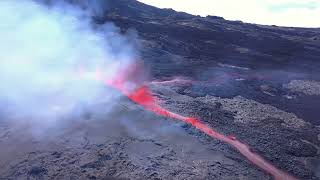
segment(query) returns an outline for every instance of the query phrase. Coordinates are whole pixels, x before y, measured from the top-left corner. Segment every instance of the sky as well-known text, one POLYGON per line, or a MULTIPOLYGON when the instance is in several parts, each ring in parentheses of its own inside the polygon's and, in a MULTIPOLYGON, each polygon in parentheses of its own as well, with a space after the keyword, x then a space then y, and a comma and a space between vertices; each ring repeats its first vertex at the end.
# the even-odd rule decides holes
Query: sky
POLYGON ((171 8, 178 11, 183 11, 191 14, 204 16, 211 15, 220 16, 230 20, 240 20, 244 22, 268 25, 273 25, 295 27, 320 27, 320 0, 138 0, 141 2, 162 8, 171 8))

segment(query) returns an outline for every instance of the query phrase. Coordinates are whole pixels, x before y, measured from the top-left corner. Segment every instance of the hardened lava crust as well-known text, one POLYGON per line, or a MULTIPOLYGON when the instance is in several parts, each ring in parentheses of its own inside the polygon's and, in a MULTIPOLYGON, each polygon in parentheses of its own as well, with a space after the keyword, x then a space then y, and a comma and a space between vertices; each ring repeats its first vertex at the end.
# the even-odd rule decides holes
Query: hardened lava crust
MULTIPOLYGON (((238 21, 228 21, 220 17, 212 16, 202 17, 174 11, 170 9, 160 9, 146 5, 134 0, 98 0, 101 4, 103 11, 92 17, 96 27, 111 22, 120 28, 121 33, 131 36, 139 51, 141 61, 151 74, 148 85, 163 107, 187 117, 195 117, 223 134, 233 136, 280 169, 299 179, 314 180, 320 179, 320 34, 320 29, 296 28, 258 25, 245 23, 238 21)), ((106 91, 114 91, 119 94, 119 99, 111 105, 102 101, 91 106, 88 111, 72 118, 66 116, 64 123, 48 127, 43 123, 33 124, 32 118, 12 112, 6 106, 0 107, 0 179, 153 179, 224 179, 272 179, 272 176, 255 166, 230 145, 210 137, 193 127, 178 120, 157 115, 145 109, 111 87, 106 87, 106 91)), ((67 0, 85 9, 82 0, 67 0)), ((37 0, 49 5, 51 0, 37 0)))

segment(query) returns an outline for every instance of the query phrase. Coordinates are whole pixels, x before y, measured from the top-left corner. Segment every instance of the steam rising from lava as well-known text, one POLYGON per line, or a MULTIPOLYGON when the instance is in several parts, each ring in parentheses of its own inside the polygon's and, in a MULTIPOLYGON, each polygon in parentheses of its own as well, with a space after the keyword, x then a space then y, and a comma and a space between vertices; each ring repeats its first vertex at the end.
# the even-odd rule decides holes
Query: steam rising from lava
MULTIPOLYGON (((104 87, 100 83, 93 81, 95 78, 89 75, 80 79, 74 73, 83 69, 94 72, 96 67, 100 67, 104 76, 111 80, 120 68, 132 63, 136 56, 134 49, 128 42, 128 38, 120 35, 119 31, 113 24, 106 24, 95 28, 91 23, 90 12, 65 3, 53 4, 50 8, 42 5, 34 1, 6 0, 1 0, 0 3, 0 56, 1 60, 0 69, 0 80, 1 84, 0 93, 0 102, 5 102, 13 107, 16 113, 24 113, 34 116, 45 115, 47 119, 54 118, 62 110, 61 105, 66 110, 82 103, 95 102, 96 99, 107 98, 100 95, 104 87)), ((114 94, 109 94, 108 98, 116 96, 114 94)))

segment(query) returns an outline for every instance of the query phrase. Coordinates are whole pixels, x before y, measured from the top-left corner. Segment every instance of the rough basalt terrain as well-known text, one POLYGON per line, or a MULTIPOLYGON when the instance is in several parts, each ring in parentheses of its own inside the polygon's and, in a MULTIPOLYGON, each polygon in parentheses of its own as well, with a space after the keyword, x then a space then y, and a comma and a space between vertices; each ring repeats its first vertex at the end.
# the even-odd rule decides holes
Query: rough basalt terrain
MULTIPOLYGON (((132 36, 139 50, 142 62, 150 73, 150 87, 163 106, 174 112, 198 118, 218 131, 226 135, 235 135, 240 141, 249 145, 255 151, 279 168, 300 179, 320 180, 320 29, 296 28, 249 24, 238 21, 228 21, 220 17, 211 16, 205 17, 195 16, 169 9, 160 9, 143 4, 133 0, 101 0, 102 13, 92 17, 97 26, 111 22, 118 26, 122 33, 132 36)), ((273 179, 270 175, 255 166, 229 145, 208 136, 189 125, 178 121, 153 114, 123 96, 113 106, 112 111, 104 112, 110 105, 102 102, 95 105, 94 112, 91 110, 72 119, 67 119, 63 125, 55 126, 32 125, 32 118, 8 112, 5 107, 1 107, 0 122, 0 179, 160 179, 273 179), (12 118, 24 123, 13 123, 12 118)), ((74 4, 82 6, 84 1, 76 0, 68 0, 74 4)))

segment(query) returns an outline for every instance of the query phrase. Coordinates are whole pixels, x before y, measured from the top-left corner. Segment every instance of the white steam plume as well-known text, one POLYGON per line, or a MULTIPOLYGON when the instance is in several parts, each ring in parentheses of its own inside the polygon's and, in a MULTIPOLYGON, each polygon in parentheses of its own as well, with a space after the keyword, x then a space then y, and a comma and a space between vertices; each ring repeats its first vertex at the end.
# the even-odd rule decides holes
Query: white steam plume
MULTIPOLYGON (((103 75, 111 79, 115 77, 119 69, 129 64, 134 60, 136 55, 134 50, 126 37, 120 35, 119 31, 113 24, 108 24, 95 28, 92 27, 89 13, 72 5, 59 3, 49 8, 31 0, 0 0, 0 65, 0 102, 3 106, 4 102, 13 106, 16 113, 25 113, 35 116, 45 114, 48 119, 56 117, 59 109, 66 109, 85 102, 93 102, 104 97, 100 96, 104 89, 104 85, 94 80, 94 71, 98 68, 103 70, 103 75), (92 72, 92 77, 87 72, 85 78, 79 75, 82 70, 92 72)), ((111 98, 115 94, 109 94, 111 98)))

